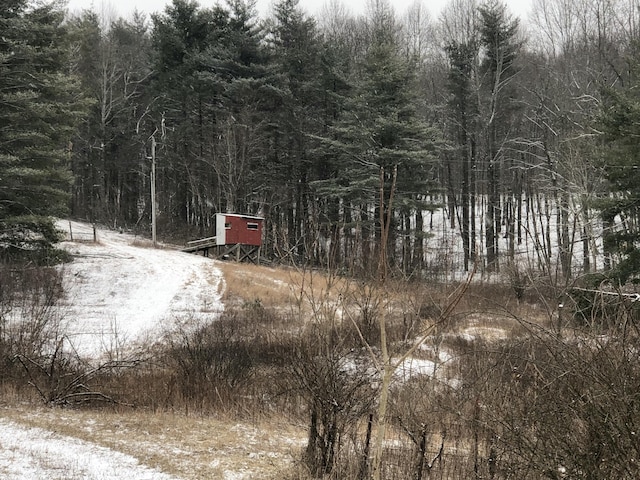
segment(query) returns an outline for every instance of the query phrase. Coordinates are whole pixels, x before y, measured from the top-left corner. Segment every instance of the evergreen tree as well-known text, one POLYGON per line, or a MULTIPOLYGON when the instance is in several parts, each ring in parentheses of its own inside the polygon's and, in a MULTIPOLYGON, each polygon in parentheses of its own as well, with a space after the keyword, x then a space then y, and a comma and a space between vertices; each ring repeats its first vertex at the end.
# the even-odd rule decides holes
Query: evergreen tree
POLYGON ((262 46, 264 34, 258 21, 254 1, 233 0, 228 2, 229 14, 224 36, 199 56, 202 65, 200 77, 206 88, 219 94, 205 100, 208 110, 215 113, 217 120, 216 133, 210 146, 211 157, 207 162, 214 168, 219 188, 219 199, 215 202, 222 211, 234 213, 261 213, 264 206, 263 192, 255 189, 263 180, 260 176, 265 149, 265 132, 269 116, 264 113, 271 105, 267 63, 268 58, 262 46))
POLYGON ((633 68, 634 75, 627 83, 625 88, 617 91, 610 89, 605 91, 603 111, 600 120, 606 146, 603 150, 603 166, 610 193, 600 198, 597 204, 601 210, 604 226, 603 239, 605 251, 619 259, 607 275, 621 285, 629 281, 640 282, 640 178, 640 85, 637 81, 637 65, 633 68))
POLYGON ((76 78, 67 72, 67 35, 63 24, 64 12, 58 4, 33 4, 20 0, 4 1, 0 14, 0 138, 0 247, 3 256, 20 256, 33 254, 40 259, 47 256, 57 238, 52 217, 67 214, 71 176, 69 169, 70 142, 76 125, 84 107, 76 78))
POLYGON ((475 195, 477 155, 477 104, 474 100, 474 76, 476 72, 476 64, 478 56, 478 46, 473 38, 466 42, 458 42, 452 41, 445 49, 450 62, 448 88, 450 93, 449 106, 449 114, 452 120, 452 133, 454 145, 453 159, 461 164, 460 180, 461 188, 461 214, 459 220, 462 237, 464 260, 464 269, 468 271, 470 259, 476 255, 475 208, 475 195))
POLYGON ((426 124, 418 115, 415 103, 417 96, 415 68, 403 53, 398 40, 394 16, 387 4, 380 4, 370 23, 370 43, 353 83, 352 95, 347 98, 344 111, 336 125, 331 130, 332 136, 326 143, 338 160, 334 178, 322 182, 319 186, 324 195, 341 197, 358 215, 357 221, 360 227, 362 243, 360 253, 365 268, 371 268, 372 244, 378 244, 381 237, 378 208, 382 208, 384 216, 392 219, 389 241, 390 262, 399 261, 405 271, 422 264, 422 259, 414 257, 413 250, 422 251, 415 245, 423 241, 422 235, 411 228, 410 224, 422 225, 422 212, 431 207, 426 197, 434 191, 435 159, 439 137, 435 129, 426 124), (397 188, 392 213, 388 211, 394 171, 397 171, 397 188), (383 173, 385 199, 379 199, 381 170, 383 173), (402 253, 395 254, 399 234, 404 240, 402 253), (411 216, 415 216, 417 221, 411 222, 411 216))
POLYGON ((311 253, 314 236, 310 222, 311 197, 309 187, 312 176, 313 159, 310 154, 316 143, 310 139, 320 132, 323 126, 323 98, 320 42, 315 21, 302 11, 297 0, 281 0, 274 6, 274 15, 269 26, 270 46, 274 110, 268 127, 269 137, 269 148, 266 165, 270 172, 270 184, 273 194, 270 200, 275 223, 283 226, 281 237, 287 239, 288 245, 278 245, 282 250, 296 253, 301 258, 311 253))
POLYGON ((153 16, 152 42, 155 59, 155 74, 152 86, 153 95, 158 99, 153 106, 152 114, 147 119, 149 136, 154 134, 159 146, 158 153, 162 158, 158 175, 159 190, 166 191, 160 206, 163 223, 179 228, 189 225, 196 226, 202 235, 205 229, 212 227, 211 220, 215 211, 219 210, 215 204, 217 197, 217 179, 210 165, 212 157, 210 139, 219 136, 219 107, 223 92, 221 82, 212 87, 208 74, 221 74, 207 62, 216 60, 209 53, 218 43, 226 41, 229 13, 221 5, 210 9, 201 9, 195 1, 175 0, 165 10, 163 14, 153 16))
POLYGON ((490 0, 480 8, 481 21, 480 32, 480 41, 484 49, 484 58, 481 64, 481 72, 483 79, 484 104, 482 113, 485 130, 484 138, 487 163, 487 214, 485 235, 487 255, 487 267, 488 271, 497 270, 499 254, 498 242, 502 225, 501 185, 506 156, 506 148, 514 133, 513 116, 517 95, 514 91, 514 79, 518 71, 516 60, 520 45, 517 39, 519 22, 508 14, 505 5, 497 0, 490 0))
MULTIPOLYGON (((316 235, 319 240, 318 248, 313 252, 318 263, 329 262, 336 265, 340 265, 352 256, 352 252, 357 252, 352 228, 353 216, 351 209, 342 209, 340 196, 325 195, 313 186, 326 181, 330 183, 340 169, 340 163, 332 151, 324 142, 314 139, 311 153, 313 160, 313 179, 311 191, 314 201, 317 230, 316 235)), ((337 30, 323 32, 323 41, 321 46, 319 83, 321 92, 320 102, 315 110, 317 115, 317 133, 322 139, 332 134, 331 130, 344 112, 347 96, 352 92, 349 80, 350 71, 355 67, 355 58, 350 54, 351 42, 344 35, 349 32, 337 30)), ((354 21, 349 21, 348 24, 353 27, 354 21)), ((347 23, 342 27, 348 29, 347 23)))
POLYGON ((73 214, 93 220, 107 222, 112 225, 137 223, 144 210, 139 207, 145 204, 146 192, 144 177, 144 154, 138 132, 139 121, 149 101, 145 98, 150 74, 150 49, 147 28, 143 17, 136 15, 131 22, 120 19, 101 18, 91 11, 84 11, 79 17, 71 19, 69 28, 73 39, 72 69, 80 77, 85 94, 93 100, 92 107, 83 121, 79 134, 74 138, 73 169, 75 180, 72 203, 73 214))

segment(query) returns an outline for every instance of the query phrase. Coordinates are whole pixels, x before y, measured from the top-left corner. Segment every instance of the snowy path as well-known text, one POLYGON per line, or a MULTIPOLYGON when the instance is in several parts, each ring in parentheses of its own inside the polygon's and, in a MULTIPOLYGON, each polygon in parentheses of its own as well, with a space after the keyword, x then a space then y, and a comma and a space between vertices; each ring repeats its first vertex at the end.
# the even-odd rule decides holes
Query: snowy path
MULTIPOLYGON (((75 261, 64 266, 66 299, 63 306, 64 330, 82 355, 97 356, 106 350, 143 339, 148 336, 156 336, 175 318, 211 316, 221 312, 222 274, 210 259, 169 249, 157 249, 135 246, 136 239, 130 235, 104 230, 97 230, 98 243, 63 242, 61 246, 73 254, 75 261)), ((75 237, 92 238, 91 225, 75 222, 60 221, 58 227, 68 232, 70 227, 75 237)))
MULTIPOLYGON (((275 477, 268 474, 291 461, 291 442, 289 438, 278 438, 270 429, 260 430, 214 420, 185 420, 169 415, 162 420, 149 416, 153 428, 140 428, 135 417, 127 424, 114 416, 99 421, 96 428, 92 420, 80 417, 70 420, 58 409, 36 414, 35 424, 22 410, 0 412, 0 480, 177 480, 181 478, 203 478, 224 480, 275 477), (175 476, 154 469, 149 465, 162 465, 175 476), (64 428, 56 432, 56 425, 71 425, 75 428, 64 428), (168 421, 160 427, 155 421, 168 421), (56 420, 47 421, 49 414, 56 420)), ((75 240, 60 244, 73 255, 74 261, 64 265, 64 296, 60 310, 62 333, 70 340, 81 355, 89 359, 99 358, 115 345, 125 354, 140 341, 157 339, 179 319, 181 327, 215 319, 223 309, 224 279, 214 260, 174 250, 149 248, 148 241, 125 234, 99 229, 95 244, 91 225, 65 221, 58 222, 58 227, 68 233, 70 226, 75 240)))
POLYGON ((140 464, 134 457, 74 438, 61 435, 41 429, 20 426, 12 422, 0 419, 0 478, 7 480, 117 480, 125 479, 138 480, 172 480, 176 478, 140 464))
MULTIPOLYGON (((66 232, 72 231, 75 241, 62 242, 61 246, 73 255, 74 261, 63 266, 65 297, 59 310, 62 331, 81 355, 90 358, 97 358, 108 351, 113 354, 115 348, 124 350, 139 341, 158 338, 174 318, 211 319, 222 310, 221 296, 224 284, 221 273, 212 260, 175 250, 150 248, 136 245, 147 243, 130 235, 99 229, 95 244, 91 225, 78 222, 58 221, 58 228, 66 232)), ((85 441, 38 428, 27 427, 0 417, 0 478, 4 480, 112 480, 121 479, 144 480, 171 480, 175 478, 142 465, 132 456, 85 441)))

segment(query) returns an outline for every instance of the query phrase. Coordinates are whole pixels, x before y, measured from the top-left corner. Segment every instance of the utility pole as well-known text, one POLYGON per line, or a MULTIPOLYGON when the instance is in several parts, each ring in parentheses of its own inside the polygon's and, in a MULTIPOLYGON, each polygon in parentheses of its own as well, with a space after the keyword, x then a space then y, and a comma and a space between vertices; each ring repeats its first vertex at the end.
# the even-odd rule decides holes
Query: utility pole
POLYGON ((151 137, 152 164, 151 169, 151 210, 152 232, 152 241, 154 248, 157 246, 156 229, 156 147, 155 132, 151 137))

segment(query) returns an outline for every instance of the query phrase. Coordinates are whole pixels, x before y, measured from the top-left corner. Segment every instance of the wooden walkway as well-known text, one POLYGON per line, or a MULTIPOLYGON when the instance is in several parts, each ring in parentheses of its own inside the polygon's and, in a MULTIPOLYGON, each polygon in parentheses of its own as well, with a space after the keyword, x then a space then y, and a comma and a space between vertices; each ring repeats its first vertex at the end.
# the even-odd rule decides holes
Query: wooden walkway
POLYGON ((187 253, 201 253, 208 258, 210 256, 210 252, 213 248, 213 257, 222 260, 234 260, 238 262, 249 261, 258 264, 260 261, 260 246, 255 246, 238 244, 224 245, 218 245, 215 236, 196 240, 188 242, 186 247, 180 250, 187 253))
POLYGON ((206 252, 211 248, 217 246, 216 236, 196 240, 188 242, 186 247, 182 249, 183 252, 192 253, 201 251, 206 252))

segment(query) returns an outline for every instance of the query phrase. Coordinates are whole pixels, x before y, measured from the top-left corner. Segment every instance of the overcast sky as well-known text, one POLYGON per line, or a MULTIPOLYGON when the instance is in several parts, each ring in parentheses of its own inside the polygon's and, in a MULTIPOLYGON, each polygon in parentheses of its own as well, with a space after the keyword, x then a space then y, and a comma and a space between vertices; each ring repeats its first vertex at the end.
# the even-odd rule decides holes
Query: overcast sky
MULTIPOLYGON (((171 4, 172 0, 68 0, 68 6, 70 10, 91 9, 100 12, 103 4, 110 5, 120 16, 129 17, 135 8, 147 14, 162 11, 166 5, 171 4)), ((531 0, 505 0, 510 10, 515 15, 523 18, 527 16, 531 0)), ((314 16, 321 11, 327 0, 300 0, 301 7, 314 16)), ((343 4, 355 14, 365 13, 367 0, 342 0, 343 4)), ((431 14, 436 17, 442 8, 449 0, 421 0, 431 14)), ((413 4, 415 0, 390 0, 397 14, 403 14, 409 5, 413 4)), ((257 6, 261 16, 265 16, 269 11, 273 0, 258 0, 257 6)), ((225 1, 211 0, 199 0, 198 3, 203 7, 211 7, 225 1)))

